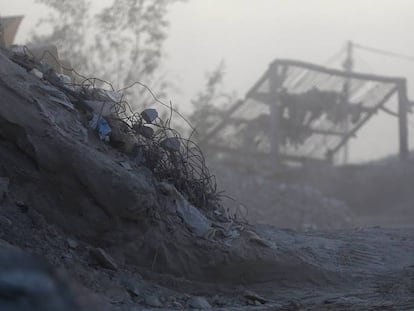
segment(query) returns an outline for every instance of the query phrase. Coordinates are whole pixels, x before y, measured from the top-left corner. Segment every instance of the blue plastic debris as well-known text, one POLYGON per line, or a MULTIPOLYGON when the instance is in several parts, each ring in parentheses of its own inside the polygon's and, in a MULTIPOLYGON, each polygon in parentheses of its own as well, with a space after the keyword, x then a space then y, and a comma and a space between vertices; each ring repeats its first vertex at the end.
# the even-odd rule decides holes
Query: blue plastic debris
POLYGON ((109 140, 109 135, 111 132, 111 128, 108 123, 105 119, 101 117, 98 122, 98 131, 100 140, 109 140))

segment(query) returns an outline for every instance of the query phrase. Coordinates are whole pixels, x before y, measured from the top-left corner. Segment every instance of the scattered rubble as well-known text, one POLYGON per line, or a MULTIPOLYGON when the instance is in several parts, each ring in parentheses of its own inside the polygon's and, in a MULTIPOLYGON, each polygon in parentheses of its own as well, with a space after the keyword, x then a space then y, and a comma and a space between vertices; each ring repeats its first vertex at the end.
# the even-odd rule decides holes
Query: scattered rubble
POLYGON ((79 245, 77 241, 73 239, 69 238, 66 240, 69 247, 73 249, 76 249, 79 245))
POLYGON ((145 304, 151 307, 158 308, 162 308, 163 306, 163 304, 158 297, 151 295, 145 297, 145 304))
POLYGON ((196 309, 211 309, 211 306, 207 300, 203 297, 195 296, 197 297, 191 297, 188 302, 188 304, 191 308, 196 309))
MULTIPOLYGON (((223 306, 229 310, 249 310, 253 304, 259 310, 283 309, 299 296, 310 303, 320 304, 322 298, 314 296, 314 288, 331 287, 333 293, 351 293, 359 282, 361 267, 370 266, 370 274, 363 276, 369 290, 363 292, 369 300, 381 294, 374 285, 382 274, 409 269, 406 258, 412 255, 412 239, 402 240, 396 233, 391 236, 368 231, 364 236, 370 243, 350 243, 361 238, 358 231, 337 236, 302 234, 260 226, 253 226, 235 217, 220 204, 214 179, 206 167, 203 155, 196 144, 182 137, 170 127, 169 120, 161 120, 153 113, 135 113, 127 110, 121 92, 103 89, 101 83, 92 79, 74 82, 73 77, 60 76, 58 65, 54 70, 46 63, 32 57, 25 47, 14 51, 0 52, 0 92, 5 101, 0 106, 0 159, 2 175, 9 180, 8 193, 1 204, 0 215, 10 220, 12 225, 0 225, 0 249, 20 248, 30 253, 43 256, 63 277, 70 286, 68 290, 46 265, 23 264, 24 272, 33 275, 32 283, 19 282, 31 300, 34 296, 45 304, 65 301, 67 310, 141 310, 146 307, 170 309, 212 309, 223 306), (269 285, 273 295, 280 297, 281 304, 265 300, 269 293, 269 285), (105 128, 112 130, 102 137, 99 127, 100 120, 106 120, 105 128), (30 73, 34 68, 42 72, 43 78, 30 73), (108 103, 112 103, 113 108, 106 110, 108 103), (396 264, 396 257, 405 259, 396 264), (40 281, 45 286, 35 287, 40 281), (77 299, 72 302, 72 292, 77 299)), ((0 255, 0 283, 10 276, 0 255)), ((400 292, 386 294, 386 298, 398 303, 404 295, 400 292)), ((20 290, 16 284, 0 284, 2 288, 20 290)), ((11 302, 0 297, 0 308, 11 302)), ((18 277, 23 273, 11 265, 18 277)), ((387 279, 392 287, 394 279, 387 279)), ((55 306, 49 310, 63 310, 55 306)))

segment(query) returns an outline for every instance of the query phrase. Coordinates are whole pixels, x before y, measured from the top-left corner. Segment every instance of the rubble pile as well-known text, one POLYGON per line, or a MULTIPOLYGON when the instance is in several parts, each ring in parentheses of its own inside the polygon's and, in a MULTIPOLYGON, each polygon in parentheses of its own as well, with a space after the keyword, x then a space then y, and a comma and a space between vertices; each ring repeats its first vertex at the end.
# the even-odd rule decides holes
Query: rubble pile
POLYGON ((82 113, 84 123, 89 129, 97 132, 100 140, 108 143, 128 156, 134 164, 148 168, 158 180, 171 183, 193 204, 202 208, 214 208, 218 203, 217 191, 215 181, 205 164, 204 156, 197 144, 190 139, 182 138, 179 132, 169 127, 175 110, 161 101, 144 85, 137 82, 151 94, 155 103, 169 110, 170 114, 168 120, 162 120, 156 109, 148 108, 141 112, 137 112, 133 110, 123 94, 128 88, 116 91, 109 82, 85 77, 69 67, 65 67, 60 61, 56 47, 50 46, 35 45, 30 48, 23 46, 13 46, 8 57, 44 82, 33 87, 48 95, 50 100, 62 105, 71 110, 75 109, 82 113))
POLYGON ((224 190, 237 201, 225 200, 224 205, 253 223, 260 223, 271 224, 281 228, 289 228, 299 230, 337 229, 354 227, 356 223, 354 213, 344 202, 331 197, 327 197, 320 191, 308 185, 281 182, 277 177, 268 177, 264 174, 261 175, 257 172, 248 172, 239 167, 229 166, 217 161, 209 164, 224 190), (243 202, 243 207, 239 207, 239 202, 243 202))
MULTIPOLYGON (((104 298, 115 296, 101 282, 110 283, 115 292, 122 292, 121 296, 109 301, 114 310, 129 310, 134 306, 160 306, 171 308, 173 302, 165 299, 149 299, 148 290, 138 293, 135 289, 127 290, 121 278, 122 273, 142 275, 150 279, 182 283, 181 278, 201 282, 238 282, 238 280, 260 280, 267 275, 257 263, 265 262, 274 257, 277 248, 254 232, 254 228, 233 218, 218 204, 214 180, 209 174, 200 151, 190 140, 181 138, 169 125, 169 120, 161 120, 156 109, 129 113, 127 104, 120 92, 98 86, 99 79, 86 79, 81 82, 33 56, 23 46, 0 51, 0 92, 2 99, 0 107, 0 179, 4 199, 1 203, 0 214, 5 224, 0 227, 0 238, 11 245, 44 257, 55 267, 63 267, 84 287, 104 298), (248 265, 254 263, 246 276, 243 269, 225 268, 235 263, 248 265), (91 265, 100 267, 91 270, 91 265)), ((177 310, 189 305, 206 307, 212 301, 173 293, 177 298, 177 310)), ((245 306, 245 299, 240 296, 233 305, 245 306)), ((189 292, 185 284, 178 288, 189 292)), ((40 54, 52 54, 46 50, 40 54)))

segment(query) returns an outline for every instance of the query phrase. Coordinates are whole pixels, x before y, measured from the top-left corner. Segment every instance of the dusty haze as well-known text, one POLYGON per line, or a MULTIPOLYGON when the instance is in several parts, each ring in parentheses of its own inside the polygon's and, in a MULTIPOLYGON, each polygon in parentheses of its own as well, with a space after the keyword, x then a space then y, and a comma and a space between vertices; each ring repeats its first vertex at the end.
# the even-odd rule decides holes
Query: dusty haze
MULTIPOLYGON (((193 0, 183 3, 176 3, 168 16, 171 23, 170 34, 165 47, 168 57, 166 61, 165 71, 180 89, 169 94, 173 103, 183 111, 190 109, 190 101, 203 86, 205 79, 205 72, 214 69, 222 59, 226 64, 225 86, 229 91, 236 91, 241 98, 275 58, 289 58, 323 64, 343 46, 347 40, 381 49, 389 50, 408 55, 414 55, 413 42, 410 32, 414 25, 412 17, 414 2, 409 0, 386 0, 340 1, 315 0, 297 1, 260 0, 256 1, 242 0, 193 0)), ((350 159, 354 162, 370 160, 397 152, 397 122, 391 117, 379 115, 360 132, 358 138, 351 143, 350 159)), ((356 50, 355 61, 355 71, 359 71, 387 75, 406 77, 408 81, 409 94, 414 97, 414 63, 356 50)), ((25 18, 17 38, 17 43, 24 43, 39 18, 47 14, 47 10, 41 5, 29 0, 10 1, 0 0, 1 15, 24 14, 25 18)), ((91 1, 96 8, 108 5, 110 1, 91 1)), ((410 129, 414 129, 414 120, 410 117, 410 129)), ((340 63, 328 64, 339 68, 340 63)), ((412 138, 409 145, 414 146, 412 138)))

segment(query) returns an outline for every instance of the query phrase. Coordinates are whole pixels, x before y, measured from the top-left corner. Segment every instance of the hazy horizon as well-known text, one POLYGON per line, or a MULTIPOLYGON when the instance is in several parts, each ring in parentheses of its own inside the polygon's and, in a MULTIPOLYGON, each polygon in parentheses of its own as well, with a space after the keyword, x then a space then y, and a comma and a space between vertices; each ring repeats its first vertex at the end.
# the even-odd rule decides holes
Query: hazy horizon
MULTIPOLYGON (((165 50, 168 55, 165 61, 165 71, 181 90, 170 94, 171 101, 183 111, 188 111, 191 98, 204 86, 205 72, 213 70, 222 59, 226 64, 225 87, 230 91, 236 91, 240 99, 266 69, 270 62, 277 58, 289 58, 323 64, 349 40, 365 45, 409 55, 414 55, 413 44, 408 37, 408 31, 414 24, 411 14, 414 8, 414 2, 407 0, 393 1, 389 0, 339 1, 318 0, 294 1, 256 0, 191 0, 187 2, 174 4, 169 14, 171 25, 165 50)), ((373 151, 378 157, 397 152, 397 124, 393 125, 380 116, 359 134, 364 138, 351 143, 351 159, 355 161, 365 160, 372 157, 373 151), (385 138, 383 144, 378 143, 378 136, 385 138)), ((359 71, 386 75, 406 77, 408 81, 409 94, 414 98, 414 63, 372 54, 357 50, 355 57, 355 71, 359 71)), ((25 18, 17 38, 17 43, 24 43, 38 19, 46 14, 43 6, 29 0, 22 0, 15 2, 0 0, 1 15, 24 14, 25 18)), ((111 1, 91 1, 97 8, 109 4, 111 1)), ((410 129, 414 130, 413 121, 410 121, 410 129)), ((413 138, 409 137, 412 145, 413 138)))

